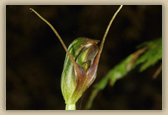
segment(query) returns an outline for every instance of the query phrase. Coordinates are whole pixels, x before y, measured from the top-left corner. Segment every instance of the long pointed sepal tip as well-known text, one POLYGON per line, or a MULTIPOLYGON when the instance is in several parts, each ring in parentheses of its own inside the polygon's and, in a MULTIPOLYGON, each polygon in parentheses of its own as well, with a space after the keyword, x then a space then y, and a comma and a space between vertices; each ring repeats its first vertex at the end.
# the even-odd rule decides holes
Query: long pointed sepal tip
POLYGON ((28 9, 32 12, 33 12, 33 9, 31 8, 28 9))

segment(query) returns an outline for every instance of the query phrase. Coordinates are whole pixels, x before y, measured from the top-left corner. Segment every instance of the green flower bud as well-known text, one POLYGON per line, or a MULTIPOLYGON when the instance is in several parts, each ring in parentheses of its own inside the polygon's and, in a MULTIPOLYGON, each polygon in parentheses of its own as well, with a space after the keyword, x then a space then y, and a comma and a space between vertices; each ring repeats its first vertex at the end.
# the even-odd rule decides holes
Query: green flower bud
POLYGON ((69 52, 75 61, 78 65, 76 68, 73 66, 73 62, 71 60, 68 55, 66 55, 64 65, 62 74, 61 79, 61 88, 62 92, 66 105, 71 105, 75 104, 82 95, 85 90, 92 84, 96 77, 96 73, 97 69, 96 64, 94 64, 94 61, 96 56, 98 52, 98 46, 96 45, 98 42, 98 40, 94 40, 86 38, 77 38, 79 39, 75 39, 70 45, 68 49, 69 52))
POLYGON ((96 77, 97 70, 100 57, 103 47, 107 34, 110 28, 113 21, 118 13, 121 9, 123 5, 120 5, 120 6, 113 16, 108 25, 104 35, 99 49, 96 45, 98 42, 98 40, 93 40, 86 38, 79 38, 74 40, 70 45, 68 49, 67 48, 62 39, 58 33, 52 25, 39 14, 33 9, 31 8, 29 9, 33 12, 41 19, 47 24, 48 24, 60 41, 64 48, 67 54, 66 55, 64 64, 63 71, 61 78, 61 88, 62 92, 66 105, 66 110, 75 110, 75 104, 82 95, 85 90, 92 84, 96 77))

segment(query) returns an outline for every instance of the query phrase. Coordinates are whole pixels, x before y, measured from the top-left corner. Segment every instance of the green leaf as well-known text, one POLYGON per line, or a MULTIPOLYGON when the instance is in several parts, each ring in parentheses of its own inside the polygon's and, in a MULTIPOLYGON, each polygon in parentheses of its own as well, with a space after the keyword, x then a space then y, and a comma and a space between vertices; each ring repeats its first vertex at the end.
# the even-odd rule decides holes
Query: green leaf
POLYGON ((145 70, 149 67, 155 64, 160 60, 162 59, 162 38, 158 38, 160 39, 152 40, 154 41, 145 42, 141 44, 138 46, 137 47, 139 50, 131 54, 127 57, 120 63, 117 65, 106 74, 105 77, 101 78, 103 79, 101 80, 93 86, 94 90, 93 90, 89 99, 86 105, 85 109, 90 109, 92 105, 93 101, 98 93, 99 91, 104 89, 110 80, 110 85, 113 86, 117 80, 122 78, 130 71, 136 67, 137 65, 142 64, 140 68, 140 72, 144 71, 145 70), (140 48, 142 49, 139 49, 140 48))
POLYGON ((148 42, 144 43, 150 48, 139 58, 138 58, 134 65, 135 66, 136 66, 142 63, 140 70, 140 72, 144 71, 145 70, 149 67, 153 65, 159 61, 161 58, 162 60, 162 39, 160 39, 162 38, 158 39, 148 42))

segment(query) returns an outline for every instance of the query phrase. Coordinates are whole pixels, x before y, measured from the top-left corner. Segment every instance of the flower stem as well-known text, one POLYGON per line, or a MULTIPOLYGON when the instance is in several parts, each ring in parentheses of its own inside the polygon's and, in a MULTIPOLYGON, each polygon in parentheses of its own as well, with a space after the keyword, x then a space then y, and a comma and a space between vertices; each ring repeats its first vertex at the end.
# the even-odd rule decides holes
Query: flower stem
POLYGON ((76 105, 74 104, 66 104, 66 106, 65 110, 76 110, 76 105))

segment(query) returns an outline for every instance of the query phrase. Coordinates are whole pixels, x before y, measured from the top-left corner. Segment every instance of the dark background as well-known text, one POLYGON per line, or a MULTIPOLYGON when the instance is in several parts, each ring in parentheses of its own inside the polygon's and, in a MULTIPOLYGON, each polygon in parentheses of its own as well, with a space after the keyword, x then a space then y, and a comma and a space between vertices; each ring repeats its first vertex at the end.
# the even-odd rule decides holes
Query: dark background
MULTIPOLYGON (((60 80, 65 56, 65 52, 58 39, 50 28, 45 23, 29 10, 30 7, 33 8, 51 23, 55 27, 67 46, 77 37, 86 37, 101 40, 108 24, 112 16, 119 6, 101 6, 97 5, 79 6, 81 5, 73 6, 66 6, 62 5, 50 6, 14 5, 7 5, 6 8, 6 110, 65 110, 65 103, 62 96, 60 86, 60 80)), ((125 5, 117 16, 108 34, 102 54, 99 65, 97 77, 94 84, 102 79, 107 73, 111 69, 130 54, 136 51, 136 46, 145 41, 147 41, 162 37, 162 5, 145 5, 131 6, 125 5)), ((158 77, 154 80, 151 78, 159 66, 161 62, 160 62, 141 73, 139 73, 139 67, 138 67, 130 72, 124 78, 117 81, 114 87, 107 86, 104 90, 99 92, 93 103, 92 110, 154 110, 154 109, 158 110, 162 109, 162 74, 160 73, 158 77)), ((77 109, 84 109, 93 88, 91 86, 84 94, 82 98, 77 105, 77 109)))

